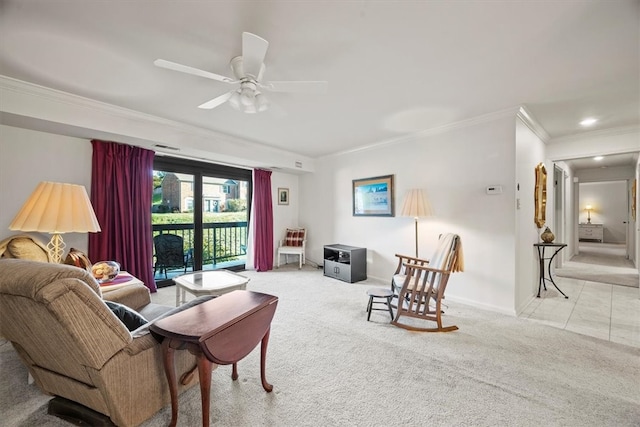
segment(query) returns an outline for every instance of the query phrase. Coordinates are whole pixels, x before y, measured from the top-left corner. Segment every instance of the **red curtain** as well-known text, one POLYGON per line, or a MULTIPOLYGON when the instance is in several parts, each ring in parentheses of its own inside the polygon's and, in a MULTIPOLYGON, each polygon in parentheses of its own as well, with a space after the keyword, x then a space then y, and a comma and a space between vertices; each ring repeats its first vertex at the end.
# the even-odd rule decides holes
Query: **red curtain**
POLYGON ((254 172, 254 196, 252 202, 254 206, 254 216, 251 220, 253 221, 255 228, 255 241, 254 264, 257 271, 265 271, 272 270, 273 266, 274 245, 273 242, 273 215, 272 202, 271 179, 271 171, 256 169, 254 172))
POLYGON ((89 258, 94 262, 105 260, 113 260, 121 263, 121 270, 129 272, 140 280, 153 292, 157 290, 154 279, 152 263, 153 254, 152 239, 151 211, 153 184, 153 170, 154 152, 137 147, 111 142, 92 140, 93 149, 91 191, 91 199, 102 233, 89 233, 89 258))

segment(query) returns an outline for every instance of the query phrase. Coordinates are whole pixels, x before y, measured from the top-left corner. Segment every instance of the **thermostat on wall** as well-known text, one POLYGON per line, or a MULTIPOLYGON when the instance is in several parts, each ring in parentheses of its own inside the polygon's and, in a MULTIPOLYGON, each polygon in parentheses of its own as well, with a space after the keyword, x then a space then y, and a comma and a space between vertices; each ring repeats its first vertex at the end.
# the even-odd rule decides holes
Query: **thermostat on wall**
POLYGON ((500 194, 504 191, 502 191, 502 186, 498 185, 494 186, 490 186, 486 187, 486 193, 490 195, 500 194))

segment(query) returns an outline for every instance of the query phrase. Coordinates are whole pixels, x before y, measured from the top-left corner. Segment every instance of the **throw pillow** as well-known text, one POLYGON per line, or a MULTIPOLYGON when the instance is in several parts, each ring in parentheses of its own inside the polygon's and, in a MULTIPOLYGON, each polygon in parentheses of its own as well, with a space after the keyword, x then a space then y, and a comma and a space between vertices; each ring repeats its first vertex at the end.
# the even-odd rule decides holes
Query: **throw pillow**
POLYGON ((43 262, 47 262, 49 261, 46 249, 29 237, 18 236, 11 239, 7 246, 7 251, 13 258, 33 260, 43 262))
POLYGON ((68 265, 72 265, 86 270, 91 272, 92 265, 88 258, 83 252, 73 248, 71 248, 68 254, 65 259, 64 263, 68 265))
POLYGON ((285 241, 285 246, 301 247, 303 243, 305 236, 305 229, 287 229, 285 241))
POLYGON ((105 303, 111 310, 122 322, 127 328, 130 332, 135 330, 140 327, 148 323, 148 322, 145 318, 135 311, 124 305, 110 301, 104 300, 105 303))

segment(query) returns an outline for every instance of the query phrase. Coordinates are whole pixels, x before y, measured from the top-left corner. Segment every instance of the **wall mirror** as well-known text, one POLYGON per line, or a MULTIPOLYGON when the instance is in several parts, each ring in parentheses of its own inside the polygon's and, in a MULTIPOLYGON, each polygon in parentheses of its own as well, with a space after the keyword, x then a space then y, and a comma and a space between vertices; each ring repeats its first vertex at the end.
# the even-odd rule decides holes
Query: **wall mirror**
POLYGON ((546 169, 543 163, 539 163, 535 169, 535 179, 534 202, 535 206, 534 221, 539 229, 545 224, 546 218, 547 178, 547 174, 546 169))

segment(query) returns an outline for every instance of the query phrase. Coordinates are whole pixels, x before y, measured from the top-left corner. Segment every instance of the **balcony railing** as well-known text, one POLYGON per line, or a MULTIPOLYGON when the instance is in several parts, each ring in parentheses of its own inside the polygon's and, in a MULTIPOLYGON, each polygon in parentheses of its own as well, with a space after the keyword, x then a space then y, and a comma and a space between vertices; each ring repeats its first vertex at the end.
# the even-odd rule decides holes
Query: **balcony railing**
MULTIPOLYGON (((247 233, 248 228, 246 220, 243 222, 225 222, 207 223, 203 224, 203 269, 212 269, 235 265, 244 264, 246 257, 247 233)), ((182 237, 184 241, 184 248, 185 254, 193 253, 194 243, 194 224, 157 224, 152 226, 153 233, 153 237, 160 234, 176 234, 182 237)), ((190 264, 188 269, 193 269, 193 263, 190 264)))

